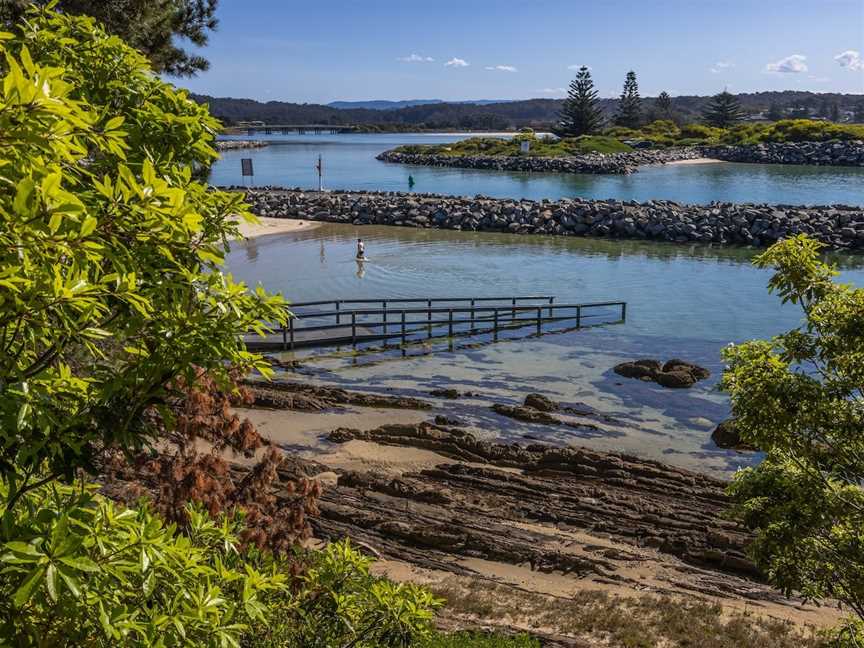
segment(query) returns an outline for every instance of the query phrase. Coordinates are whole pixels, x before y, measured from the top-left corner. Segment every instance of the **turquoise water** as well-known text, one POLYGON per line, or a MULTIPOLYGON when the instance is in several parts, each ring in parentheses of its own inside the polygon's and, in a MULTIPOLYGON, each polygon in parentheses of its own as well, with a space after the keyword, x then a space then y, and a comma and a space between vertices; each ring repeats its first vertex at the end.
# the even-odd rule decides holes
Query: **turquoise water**
MULTIPOLYGON (((749 264, 756 251, 654 243, 391 228, 329 225, 305 232, 270 236, 234 245, 227 267, 238 277, 281 293, 296 301, 377 297, 446 297, 533 294, 555 295, 560 302, 627 300, 628 314, 626 324, 534 337, 523 331, 519 338, 492 344, 483 339, 461 340, 452 351, 445 341, 408 350, 406 358, 397 350, 354 355, 350 349, 314 354, 297 352, 311 378, 367 390, 394 391, 426 397, 431 389, 447 386, 479 394, 471 400, 439 403, 451 413, 468 421, 477 434, 510 440, 523 439, 526 434, 552 441, 634 453, 701 470, 723 474, 758 457, 718 450, 709 439, 712 427, 728 415, 728 399, 715 388, 723 367, 719 352, 730 342, 769 337, 801 323, 799 310, 766 294, 767 273, 749 264), (540 428, 499 417, 488 410, 492 402, 516 403, 535 390, 567 403, 585 403, 623 422, 605 434, 587 434, 564 428, 540 428), (619 362, 641 357, 684 358, 709 368, 713 376, 688 390, 670 390, 615 375, 610 369, 619 362), (353 259, 356 236, 363 236, 371 260, 360 267, 353 259)), ((844 281, 864 286, 864 257, 836 256, 844 281)))
POLYGON ((218 185, 242 184, 240 158, 253 158, 256 185, 278 185, 291 187, 318 188, 315 166, 320 153, 324 163, 324 187, 334 189, 408 191, 408 175, 414 175, 416 192, 540 199, 569 197, 604 198, 645 201, 653 199, 667 199, 690 203, 707 203, 713 201, 758 202, 793 204, 864 204, 864 168, 852 168, 738 164, 730 163, 661 165, 645 167, 629 176, 557 174, 536 174, 421 167, 386 163, 375 160, 377 153, 401 144, 453 142, 466 135, 416 134, 347 134, 343 135, 282 135, 260 136, 271 144, 261 149, 226 151, 212 169, 211 182, 218 185))

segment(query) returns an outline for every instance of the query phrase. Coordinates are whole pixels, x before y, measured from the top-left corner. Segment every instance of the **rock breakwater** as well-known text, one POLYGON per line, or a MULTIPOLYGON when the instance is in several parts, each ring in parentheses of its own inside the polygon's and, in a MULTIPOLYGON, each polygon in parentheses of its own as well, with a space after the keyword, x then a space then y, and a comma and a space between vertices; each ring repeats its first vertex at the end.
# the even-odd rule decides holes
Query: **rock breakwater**
POLYGON ((779 164, 831 166, 864 166, 864 141, 854 140, 850 141, 763 143, 754 145, 702 147, 702 153, 704 157, 733 162, 779 164))
POLYGON ((421 154, 405 153, 394 150, 384 152, 375 157, 380 161, 416 165, 506 171, 533 172, 550 172, 592 174, 627 174, 635 172, 640 165, 659 164, 702 157, 700 149, 696 147, 672 149, 636 151, 632 152, 608 154, 592 153, 576 156, 556 157, 520 156, 516 157, 494 156, 454 156, 435 154, 421 154))
POLYGON ((763 247, 793 235, 805 234, 822 241, 833 249, 864 250, 864 208, 845 205, 806 206, 724 203, 697 205, 658 200, 641 203, 633 201, 572 199, 538 201, 388 192, 313 192, 298 190, 257 189, 247 191, 247 200, 256 214, 267 217, 288 218, 359 225, 388 225, 423 228, 645 240, 763 247))

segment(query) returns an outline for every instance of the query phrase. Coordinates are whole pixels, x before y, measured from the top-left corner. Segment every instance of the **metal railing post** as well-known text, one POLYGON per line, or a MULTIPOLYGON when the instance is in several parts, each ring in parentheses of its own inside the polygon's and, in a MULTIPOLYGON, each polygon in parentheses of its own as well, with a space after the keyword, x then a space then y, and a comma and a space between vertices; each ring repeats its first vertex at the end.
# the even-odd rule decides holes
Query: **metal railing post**
POLYGON ((356 313, 352 311, 351 316, 352 338, 352 344, 356 344, 356 313))
POLYGON ((339 324, 341 323, 340 306, 340 302, 336 300, 335 304, 336 316, 336 323, 339 324))
POLYGON ((626 319, 627 302, 622 302, 621 307, 621 318, 622 322, 627 320, 626 319))
POLYGON ((427 339, 430 339, 432 336, 432 319, 431 306, 429 306, 427 310, 427 339))
POLYGON ((290 338, 290 349, 293 350, 294 348, 294 343, 295 339, 294 332, 294 317, 289 318, 290 338))
POLYGON ((581 306, 577 306, 577 317, 576 315, 577 328, 581 328, 581 306))
POLYGON ((401 339, 404 344, 406 341, 406 314, 404 309, 401 314, 401 339))
POLYGON ((387 303, 386 301, 382 301, 383 309, 384 310, 383 315, 383 332, 386 337, 387 333, 387 303))
POLYGON ((541 332, 542 312, 542 308, 538 306, 537 311, 537 322, 536 324, 537 332, 538 336, 541 332))
POLYGON ((282 349, 284 352, 287 348, 287 333, 286 328, 284 325, 282 328, 282 349))
POLYGON ((470 315, 471 323, 471 327, 472 331, 474 330, 475 312, 474 307, 475 309, 475 300, 471 299, 470 303, 471 311, 470 315))
POLYGON ((493 336, 494 341, 498 341, 498 308, 494 308, 494 313, 493 336))
POLYGON ((448 333, 451 338, 453 335, 453 311, 451 308, 449 311, 449 318, 448 333))
POLYGON ((555 297, 553 296, 549 298, 549 316, 552 317, 553 315, 553 305, 555 297))
POLYGON ((511 315, 511 320, 515 320, 516 312, 515 308, 516 304, 516 299, 515 296, 512 300, 512 305, 513 307, 511 315))

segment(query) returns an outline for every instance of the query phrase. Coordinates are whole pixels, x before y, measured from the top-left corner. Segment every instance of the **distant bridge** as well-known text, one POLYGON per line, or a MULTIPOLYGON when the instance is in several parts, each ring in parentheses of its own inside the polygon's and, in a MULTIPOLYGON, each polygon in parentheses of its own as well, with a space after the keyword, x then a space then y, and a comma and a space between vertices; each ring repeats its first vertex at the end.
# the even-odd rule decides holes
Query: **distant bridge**
POLYGON ((251 123, 235 126, 233 130, 244 132, 251 136, 257 133, 271 134, 276 133, 286 134, 293 133, 304 134, 309 133, 320 134, 324 133, 333 134, 338 134, 349 133, 357 131, 359 127, 352 125, 305 124, 274 124, 251 123))

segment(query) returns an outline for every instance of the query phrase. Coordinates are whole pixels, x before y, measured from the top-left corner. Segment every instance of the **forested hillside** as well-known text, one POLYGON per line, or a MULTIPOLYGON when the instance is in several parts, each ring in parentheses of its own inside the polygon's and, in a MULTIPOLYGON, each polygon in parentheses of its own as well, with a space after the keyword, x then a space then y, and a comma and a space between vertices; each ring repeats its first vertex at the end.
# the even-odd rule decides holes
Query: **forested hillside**
MULTIPOLYGON (((534 99, 481 105, 460 103, 433 103, 388 110, 358 108, 344 109, 318 104, 302 104, 274 101, 263 103, 251 99, 219 98, 202 95, 192 95, 196 101, 208 104, 212 113, 228 125, 243 121, 264 121, 269 123, 304 124, 362 125, 389 130, 438 129, 508 129, 525 127, 548 128, 556 121, 563 101, 557 99, 534 99)), ((785 91, 740 94, 736 95, 745 111, 753 115, 768 112, 773 106, 786 116, 801 117, 829 117, 833 107, 837 105, 842 119, 862 121, 864 114, 864 95, 785 91)), ((672 99, 672 107, 676 120, 683 122, 695 121, 709 98, 700 96, 680 96, 672 99)), ((617 109, 618 99, 600 99, 600 105, 606 115, 611 116, 617 109)), ((653 110, 654 98, 644 98, 643 105, 648 117, 653 110)))

